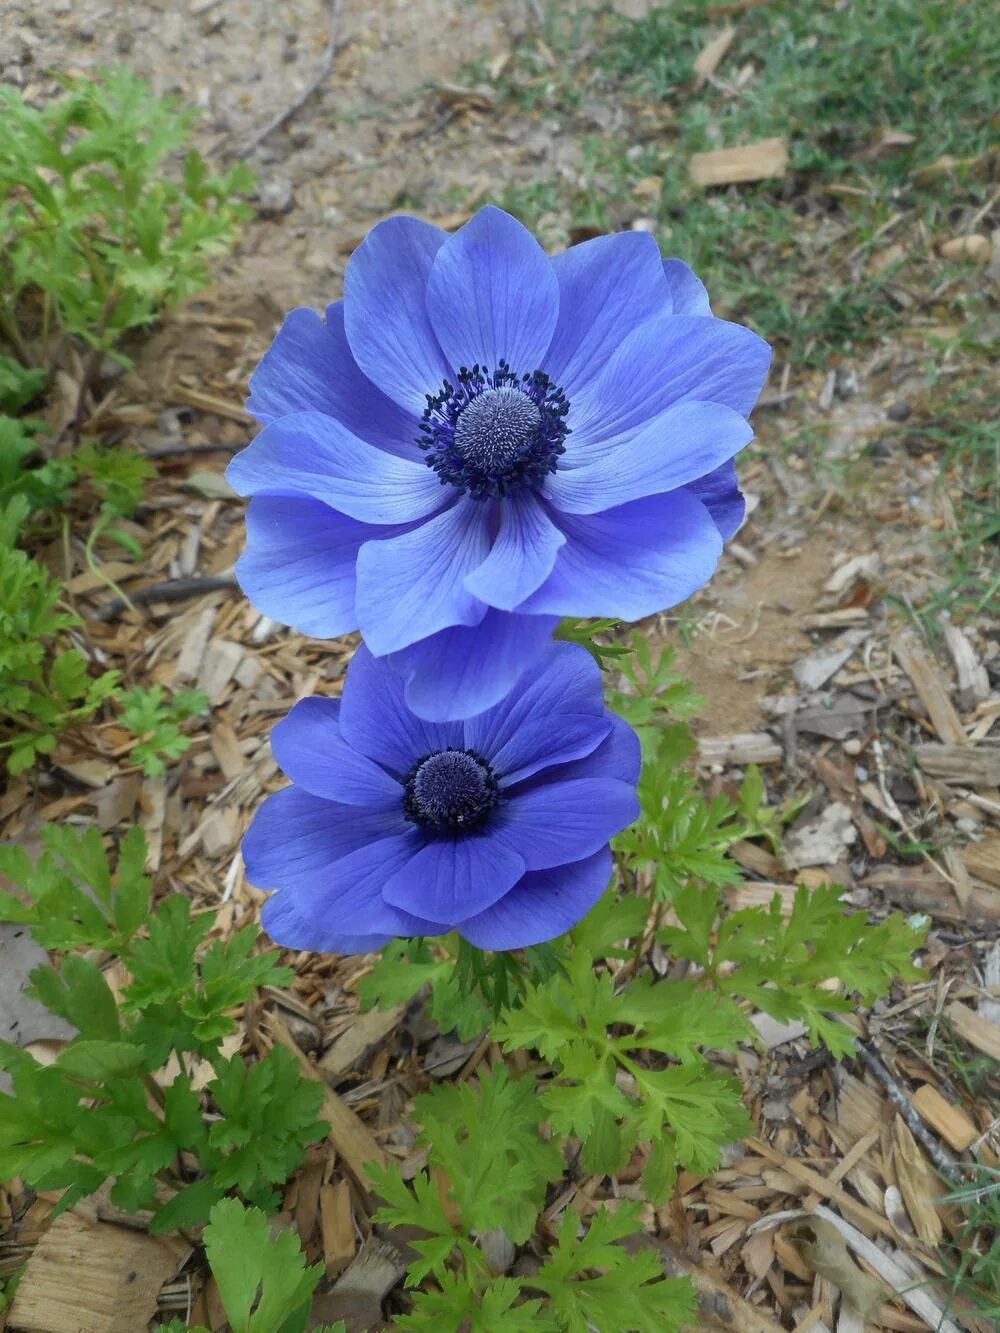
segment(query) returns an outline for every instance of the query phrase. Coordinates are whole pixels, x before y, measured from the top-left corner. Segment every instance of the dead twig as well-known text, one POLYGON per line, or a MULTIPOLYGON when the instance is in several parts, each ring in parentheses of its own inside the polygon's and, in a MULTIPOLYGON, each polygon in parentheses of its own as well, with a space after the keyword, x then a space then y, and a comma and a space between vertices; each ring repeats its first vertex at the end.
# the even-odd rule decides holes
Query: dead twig
POLYGON ((963 1177, 960 1163, 952 1155, 930 1132, 919 1116, 905 1092, 875 1050, 858 1039, 856 1045, 858 1058, 882 1085, 914 1136, 928 1153, 940 1172, 953 1182, 960 1182, 963 1177))
MULTIPOLYGON (((224 575, 184 578, 145 586, 130 594, 129 601, 133 607, 159 601, 170 602, 182 601, 209 592, 236 588, 236 580, 232 574, 224 575)), ((90 614, 89 619, 103 622, 112 619, 128 607, 128 603, 122 597, 117 597, 98 607, 90 614)))
POLYGON ((276 130, 285 124, 297 114, 326 80, 331 72, 338 47, 338 35, 342 4, 342 0, 331 0, 330 7, 329 38, 317 73, 300 96, 253 134, 242 149, 243 155, 248 155, 258 147, 276 130))

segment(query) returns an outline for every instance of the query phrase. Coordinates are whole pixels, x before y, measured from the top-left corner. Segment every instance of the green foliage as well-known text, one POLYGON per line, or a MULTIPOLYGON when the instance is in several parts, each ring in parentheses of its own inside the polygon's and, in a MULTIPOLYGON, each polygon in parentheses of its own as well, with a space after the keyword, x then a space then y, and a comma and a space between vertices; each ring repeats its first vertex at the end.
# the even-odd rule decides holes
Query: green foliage
POLYGON ((418 1227, 428 1235, 412 1243, 419 1256, 408 1269, 407 1286, 433 1283, 413 1293, 413 1313, 396 1318, 396 1327, 409 1330, 545 1330, 586 1333, 588 1319, 598 1327, 628 1330, 673 1330, 690 1314, 692 1293, 688 1284, 664 1279, 655 1253, 629 1254, 614 1243, 638 1231, 637 1209, 628 1204, 612 1215, 601 1209, 580 1237, 577 1215, 566 1211, 555 1244, 535 1278, 494 1278, 475 1238, 501 1228, 515 1244, 527 1240, 534 1230, 548 1184, 562 1176, 562 1153, 538 1133, 544 1109, 529 1078, 512 1083, 501 1064, 471 1086, 439 1087, 417 1099, 413 1111, 429 1149, 428 1164, 437 1176, 422 1171, 409 1188, 393 1170, 368 1169, 383 1202, 374 1219, 385 1224, 418 1227))
MULTIPOLYGON (((203 1237, 207 1257, 232 1333, 303 1333, 308 1324, 311 1297, 324 1272, 321 1263, 306 1268, 306 1260, 292 1231, 273 1232, 263 1211, 245 1207, 234 1199, 223 1199, 213 1206, 203 1237)), ((166 1333, 187 1333, 188 1325, 176 1318, 166 1328, 166 1333)), ((315 1333, 346 1333, 346 1325, 340 1320, 335 1326, 317 1329, 315 1333)), ((200 1324, 189 1333, 210 1333, 200 1324)))
POLYGON ((181 730, 182 723, 206 711, 209 703, 207 696, 196 690, 182 690, 167 700, 164 686, 157 684, 150 687, 136 686, 120 694, 120 701, 123 705, 121 720, 139 739, 130 752, 131 761, 141 764, 146 776, 157 776, 165 771, 164 759, 175 760, 189 748, 191 741, 181 730))
MULTIPOLYGON (((19 363, 4 355, 0 355, 0 410, 4 413, 16 413, 35 399, 40 393, 46 381, 46 374, 43 370, 25 368, 19 363)), ((4 451, 0 448, 0 458, 4 451)))
POLYGON ((235 1029, 232 1011, 248 1001, 260 986, 286 983, 291 975, 268 955, 255 954, 256 930, 251 926, 204 948, 212 914, 191 917, 188 899, 172 894, 150 911, 150 880, 143 874, 146 846, 140 830, 131 830, 121 842, 116 870, 110 869, 98 831, 49 828, 42 834, 46 849, 34 864, 21 848, 0 846, 0 869, 24 895, 0 894, 0 916, 26 924, 43 948, 107 950, 119 956, 129 977, 117 1001, 97 965, 73 952, 31 973, 33 994, 50 1009, 75 1025, 79 1033, 47 1067, 9 1043, 0 1043, 0 1066, 12 1075, 13 1096, 0 1095, 0 1179, 20 1175, 31 1187, 64 1191, 59 1206, 64 1209, 112 1179, 111 1200, 125 1209, 157 1207, 150 1229, 157 1232, 198 1224, 221 1197, 233 1188, 259 1206, 274 1207, 279 1199, 273 1188, 286 1180, 324 1127, 316 1118, 323 1092, 316 1082, 303 1078, 293 1057, 279 1046, 253 1065, 223 1055, 221 1041, 235 1029), (186 1072, 190 1058, 207 1060, 215 1074, 202 1095, 192 1089, 186 1072), (173 1052, 181 1070, 166 1084, 162 1070, 173 1052), (196 1169, 175 1174, 183 1157, 195 1161, 196 1169))
POLYGON ((735 819, 733 806, 721 795, 706 802, 699 792, 693 774, 681 766, 695 752, 695 744, 686 724, 661 724, 645 734, 645 759, 638 788, 641 811, 640 819, 616 837, 615 846, 629 870, 650 876, 655 897, 668 900, 684 886, 693 882, 721 885, 739 883, 739 870, 724 854, 744 833, 744 825, 735 819))
POLYGON ((17 418, 0 414, 0 504, 5 504, 15 496, 23 497, 26 502, 25 518, 40 509, 50 510, 62 504, 67 500, 74 481, 73 463, 66 459, 51 459, 39 465, 28 466, 30 460, 33 464, 38 454, 38 423, 24 417, 17 418))
POLYGON ((689 886, 673 898, 672 905, 679 924, 662 928, 658 938, 674 956, 687 958, 704 968, 723 995, 739 997, 781 1021, 799 1020, 806 1024, 812 1041, 826 1045, 836 1057, 854 1050, 850 1029, 831 1015, 854 1012, 857 997, 866 1004, 885 992, 893 979, 919 980, 922 974, 911 958, 921 944, 924 936, 896 913, 874 926, 863 913, 844 913, 838 889, 798 890, 788 919, 781 916, 780 898, 776 895, 769 909, 750 908, 719 917, 717 899, 710 893, 689 886), (827 988, 832 979, 840 980, 844 993, 827 988))
POLYGON ((572 1333, 587 1333, 589 1328, 634 1330, 638 1333, 659 1333, 680 1328, 694 1317, 696 1306, 693 1289, 686 1280, 662 1278, 662 1265, 655 1250, 639 1250, 631 1254, 615 1243, 639 1232, 638 1205, 625 1203, 612 1213, 603 1207, 595 1214, 583 1235, 578 1237, 579 1218, 569 1209, 562 1216, 555 1246, 531 1284, 545 1292, 557 1327, 572 1333))
POLYGON ((14 735, 0 742, 0 748, 8 750, 7 767, 13 775, 31 766, 37 754, 51 754, 62 731, 92 716, 115 689, 118 673, 111 670, 91 678, 86 658, 76 647, 52 651, 48 640, 79 623, 74 615, 57 609, 60 593, 59 584, 35 561, 16 547, 16 538, 30 506, 26 498, 18 494, 0 512, 0 715, 14 735))
POLYGON ((690 683, 674 669, 675 651, 671 645, 664 645, 655 653, 647 637, 638 631, 633 631, 623 656, 617 665, 625 681, 625 688, 608 692, 608 706, 621 715, 638 733, 645 753, 658 746, 663 728, 670 723, 688 718, 698 711, 703 702, 695 693, 690 683))
POLYGON ((517 951, 492 953, 473 948, 454 933, 434 940, 433 948, 425 939, 393 940, 383 948, 380 960, 357 988, 363 1007, 391 1008, 395 1004, 408 1001, 428 986, 428 1013, 443 1031, 455 1030, 461 1039, 467 1039, 484 1030, 492 1018, 508 1005, 515 1004, 527 981, 542 979, 560 968, 563 954, 556 943, 542 944, 517 951))
POLYGON ((644 1186, 657 1202, 666 1197, 676 1163, 705 1174, 718 1165, 722 1146, 750 1130, 736 1081, 715 1071, 699 1048, 733 1046, 750 1034, 746 1019, 733 1001, 694 981, 652 981, 646 973, 633 978, 625 988, 617 992, 609 972, 595 970, 593 957, 580 947, 570 953, 567 972, 529 989, 518 1009, 506 1013, 494 1029, 506 1049, 535 1049, 554 1069, 555 1077, 545 1085, 541 1099, 554 1130, 582 1141, 581 1163, 587 1171, 610 1175, 622 1167, 638 1142, 657 1145, 644 1186))
POLYGON ((323 1273, 322 1263, 308 1268, 295 1236, 286 1230, 272 1237, 265 1214, 256 1209, 246 1209, 237 1200, 227 1199, 214 1205, 204 1236, 206 1252, 233 1333, 296 1333, 305 1328, 310 1298, 323 1273))
POLYGON ((112 352, 124 331, 144 324, 205 284, 209 261, 229 248, 246 209, 235 199, 253 180, 241 166, 219 176, 210 175, 202 158, 190 149, 179 173, 167 174, 164 163, 187 144, 191 117, 169 101, 155 98, 146 84, 126 70, 106 71, 97 80, 67 79, 65 95, 39 109, 29 105, 15 88, 0 87, 0 110, 5 126, 5 154, 0 166, 0 232, 6 329, 19 342, 19 318, 24 297, 34 289, 42 294, 44 327, 51 321, 101 351, 112 352))

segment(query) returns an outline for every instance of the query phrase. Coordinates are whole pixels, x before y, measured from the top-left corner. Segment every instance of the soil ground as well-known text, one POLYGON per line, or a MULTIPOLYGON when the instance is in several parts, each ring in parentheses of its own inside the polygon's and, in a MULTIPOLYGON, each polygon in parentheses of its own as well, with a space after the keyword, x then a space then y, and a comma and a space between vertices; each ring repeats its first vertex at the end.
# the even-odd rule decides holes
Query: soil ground
MULTIPOLYGON (((957 494, 934 448, 905 434, 927 395, 912 336, 905 330, 823 364, 782 364, 754 418, 758 436, 740 470, 752 510, 713 583, 689 605, 646 626, 652 638, 677 644, 679 666, 706 700, 697 722, 706 784, 733 790, 751 757, 763 762, 771 799, 809 796, 792 830, 807 842, 824 807, 837 799, 852 812, 849 837, 797 862, 745 850, 746 895, 833 878, 855 905, 931 914, 927 983, 860 1019, 907 1093, 930 1083, 974 1126, 985 1153, 999 1152, 1000 1083, 983 1047, 955 1036, 952 1065, 932 1043, 946 1003, 974 1010, 994 1025, 1000 910, 1000 806, 995 781, 945 777, 913 760, 920 744, 968 745, 993 763, 1000 654, 990 602, 957 615, 966 655, 920 614, 945 579, 942 563, 958 543, 957 494), (809 676, 818 655, 839 648, 853 630, 854 653, 829 674, 809 676), (818 453, 791 446, 818 437, 818 453)), ((511 0, 347 0, 332 7, 317 0, 166 0, 132 5, 96 0, 8 0, 0 17, 0 77, 37 97, 52 92, 51 70, 85 73, 120 62, 201 112, 196 144, 218 162, 246 157, 259 175, 255 214, 236 253, 220 264, 212 287, 134 347, 136 366, 117 381, 90 424, 140 449, 220 446, 220 453, 165 459, 145 522, 146 570, 116 570, 120 580, 225 573, 241 547, 241 508, 210 480, 252 429, 241 408, 246 378, 288 308, 337 298, 346 257, 377 218, 400 209, 455 227, 483 200, 578 176, 585 145, 575 120, 510 99, 468 74, 471 62, 499 77, 514 50, 541 45, 539 5, 511 0), (310 87, 329 43, 335 17, 333 70, 288 123, 247 152, 259 130, 310 87)), ((163 881, 219 908, 221 931, 255 911, 262 897, 243 881, 237 840, 262 792, 276 782, 266 731, 292 698, 338 680, 352 645, 310 643, 271 624, 225 591, 93 627, 92 643, 136 679, 195 683, 212 697, 212 724, 173 779, 144 782, 105 757, 117 737, 106 729, 101 759, 58 755, 55 771, 36 787, 17 782, 0 803, 8 834, 28 839, 37 821, 84 814, 108 830, 137 816, 146 828, 163 881)), ((904 1174, 890 1148, 893 1091, 871 1073, 814 1062, 797 1038, 778 1038, 745 1072, 762 1135, 714 1182, 683 1181, 679 1201, 654 1222, 726 1291, 750 1298, 765 1328, 833 1327, 837 1291, 785 1243, 750 1238, 749 1217, 808 1193, 784 1168, 809 1160, 826 1180, 874 1122, 884 1126, 882 1150, 844 1173, 851 1194, 884 1217, 904 1174)), ((323 1049, 357 1022, 353 991, 358 965, 301 959, 291 1012, 323 1049)), ((349 1075, 352 1105, 391 1140, 405 1101, 385 1070, 405 1065, 392 1030, 349 1075)), ((580 237, 579 221, 556 208, 535 221, 553 248, 580 237)), ((626 114, 613 103, 590 108, 596 131, 613 142, 626 114)), ((289 1204, 307 1245, 322 1244, 303 1189, 289 1204)), ((883 1308, 883 1326, 905 1330, 928 1326, 896 1302, 883 1308)), ((619 225, 645 225, 642 194, 616 206, 619 225)), ((105 594, 73 567, 70 586, 91 609, 105 594)), ((181 1307, 177 1284, 161 1298, 161 1309, 181 1307)), ((19 1234, 17 1253, 30 1253, 31 1235, 19 1234)), ((836 1204, 835 1185, 817 1195, 836 1204)))

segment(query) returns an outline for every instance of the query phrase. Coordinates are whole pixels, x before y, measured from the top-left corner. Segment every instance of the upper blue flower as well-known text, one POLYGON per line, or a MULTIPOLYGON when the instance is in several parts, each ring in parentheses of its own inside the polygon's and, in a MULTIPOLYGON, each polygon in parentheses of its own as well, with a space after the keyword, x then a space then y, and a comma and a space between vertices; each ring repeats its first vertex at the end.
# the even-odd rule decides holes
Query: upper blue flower
POLYGON ((478 948, 511 949, 551 939, 577 922, 599 897, 611 878, 610 837, 637 817, 638 742, 633 730, 603 706, 600 670, 584 648, 555 642, 527 669, 516 690, 494 707, 469 720, 440 723, 422 721, 406 706, 401 675, 361 647, 349 667, 341 700, 314 697, 301 700, 272 732, 272 752, 294 784, 267 798, 242 842, 250 882, 279 891, 264 904, 262 923, 274 940, 290 948, 342 952, 368 951, 396 936, 440 934, 454 928, 478 948))
POLYGON ((415 218, 393 217, 375 226, 346 266, 344 297, 321 317, 307 308, 291 312, 253 376, 248 406, 265 427, 231 464, 227 476, 241 493, 253 496, 247 515, 248 549, 236 568, 243 589, 262 611, 314 636, 334 636, 359 627, 373 654, 388 656, 405 678, 409 706, 428 719, 466 717, 498 701, 541 651, 560 616, 643 617, 684 600, 707 580, 744 511, 731 458, 753 436, 746 419, 765 379, 770 349, 749 329, 712 317, 704 287, 680 260, 662 260, 653 237, 640 231, 601 237, 549 258, 521 223, 489 206, 453 235, 415 218))

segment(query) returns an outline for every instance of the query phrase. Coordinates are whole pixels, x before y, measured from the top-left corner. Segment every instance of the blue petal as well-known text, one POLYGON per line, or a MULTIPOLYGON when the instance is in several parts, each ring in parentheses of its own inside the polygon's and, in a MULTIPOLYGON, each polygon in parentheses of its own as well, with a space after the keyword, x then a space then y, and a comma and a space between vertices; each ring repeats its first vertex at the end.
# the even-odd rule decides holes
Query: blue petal
POLYGON ((633 784, 605 779, 558 780, 554 775, 552 780, 511 793, 508 799, 490 814, 488 829, 492 838, 520 854, 528 870, 544 869, 585 858, 597 852, 616 833, 634 821, 640 812, 633 784))
POLYGON ((542 584, 552 570, 556 555, 565 538, 549 519, 534 493, 523 491, 503 498, 498 504, 499 526, 487 559, 465 578, 465 588, 482 601, 501 610, 511 611, 542 584))
POLYGON ((559 321, 542 368, 571 398, 600 374, 613 350, 643 321, 671 310, 670 293, 656 241, 650 234, 636 231, 598 237, 574 246, 551 259, 559 284, 559 321))
POLYGON ((525 863, 517 851, 492 837, 487 830, 479 833, 435 839, 426 843, 412 859, 385 882, 382 892, 386 902, 403 910, 452 926, 482 911, 503 896, 524 875, 525 863))
POLYGON ((354 749, 344 740, 339 723, 341 700, 313 696, 299 700, 284 719, 275 726, 270 737, 273 756, 281 769, 294 783, 311 794, 348 805, 384 809, 400 809, 403 799, 402 785, 376 763, 354 749))
POLYGON ((460 924, 458 933, 477 948, 493 950, 511 950, 551 940, 579 922, 602 895, 611 877, 612 865, 610 849, 605 847, 592 856, 580 861, 526 874, 502 899, 475 917, 460 924))
POLYGON ((675 258, 668 258, 663 261, 663 272, 669 285, 674 316, 693 316, 704 317, 712 314, 707 290, 688 265, 675 258))
POLYGON ((273 939, 287 947, 340 953, 352 947, 351 942, 360 940, 363 948, 379 947, 370 943, 373 938, 442 933, 440 923, 414 916, 385 902, 380 889, 385 880, 411 861, 421 845, 419 835, 412 829, 405 834, 379 840, 330 865, 310 882, 281 887, 264 905, 261 922, 273 939))
POLYGON ((445 501, 438 477, 427 465, 384 452, 353 434, 335 419, 317 412, 304 412, 282 417, 265 427, 250 444, 231 461, 225 476, 242 495, 265 493, 309 495, 356 519, 375 524, 405 524, 425 517, 439 509, 445 501))
POLYGON ((411 836, 414 830, 404 817, 401 807, 395 810, 367 810, 328 801, 292 786, 281 790, 267 798, 256 813, 243 839, 242 848, 248 880, 260 888, 312 887, 327 877, 331 866, 365 846, 401 835, 411 836))
POLYGON ((426 395, 437 393, 449 370, 428 318, 426 303, 427 283, 434 257, 448 236, 446 232, 415 217, 392 217, 376 225, 353 254, 347 266, 344 280, 345 332, 358 367, 390 398, 420 416, 426 405, 426 395))
POLYGON ((568 643, 553 643, 522 677, 516 690, 496 706, 464 723, 464 744, 488 760, 505 788, 543 769, 593 752, 611 729, 611 714, 604 709, 601 670, 592 656, 583 647, 568 643))
POLYGON ((383 529, 357 522, 308 497, 264 495, 251 499, 246 515, 247 549, 234 568, 240 586, 256 608, 277 621, 294 626, 300 632, 326 639, 356 630, 355 594, 357 553, 364 542, 383 529))
POLYGON ((544 498, 561 511, 577 514, 597 513, 647 496, 666 493, 689 484, 720 467, 753 438, 753 430, 742 416, 730 408, 711 402, 684 401, 669 408, 627 441, 589 448, 585 454, 589 461, 583 466, 560 470, 544 479, 544 498))
POLYGON ((735 463, 731 460, 710 473, 688 484, 686 489, 691 492, 705 505, 717 526, 724 540, 728 540, 740 528, 745 512, 745 501, 739 490, 735 463))
POLYGON ((496 207, 486 206, 444 243, 435 257, 427 288, 427 309, 441 348, 454 367, 484 365, 494 370, 503 358, 519 373, 527 373, 541 367, 557 321, 559 304, 558 286, 551 261, 531 234, 515 219, 496 207))
POLYGON ((418 421, 414 414, 401 409, 364 376, 355 363, 344 333, 343 301, 328 306, 325 322, 316 311, 303 307, 290 312, 251 378, 247 410, 265 424, 276 418, 300 411, 314 410, 335 417, 353 433, 388 452, 417 459, 422 455, 417 447, 418 421))
POLYGON ((633 332, 612 355, 602 375, 574 400, 568 420, 571 428, 565 458, 568 463, 585 463, 589 446, 631 437, 672 404, 688 399, 721 403, 747 417, 765 381, 770 360, 770 346, 746 327, 712 318, 666 316, 647 321, 633 332))
POLYGON ((392 655, 390 661, 404 682, 407 706, 422 717, 441 720, 468 718, 498 703, 517 683, 520 676, 544 650, 558 621, 558 616, 508 614, 490 609, 478 625, 446 629, 392 655))
POLYGON ((560 515, 559 522, 568 537, 549 579, 522 607, 523 612, 564 616, 611 616, 634 621, 680 603, 710 579, 723 548, 720 533, 704 505, 683 488, 670 494, 642 499, 601 514, 585 516, 560 515))
POLYGON ((339 720, 342 737, 351 747, 403 778, 419 759, 436 750, 464 747, 462 724, 428 722, 413 714, 404 699, 404 681, 386 659, 376 659, 363 644, 355 654, 348 669, 344 686, 339 720))
POLYGON ((606 778, 619 780, 634 785, 638 779, 641 767, 641 751, 638 737, 633 729, 619 716, 611 713, 612 725, 609 734, 594 751, 584 757, 562 765, 550 774, 543 773, 530 781, 537 785, 549 779, 563 781, 585 778, 606 778))
POLYGON ((485 605, 465 589, 465 578, 484 561, 490 546, 490 506, 461 495, 452 507, 411 531, 384 541, 369 541, 360 550, 357 565, 357 612, 362 634, 374 654, 381 655, 395 651, 451 626, 477 624, 486 613, 485 605))

